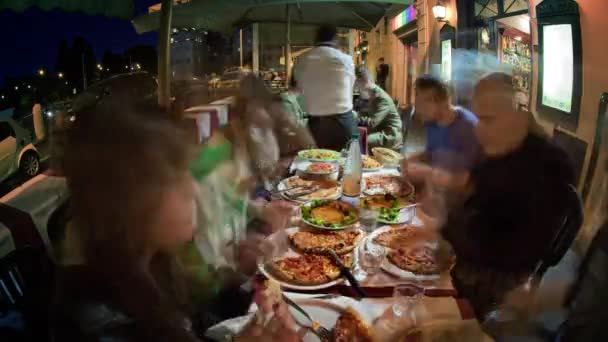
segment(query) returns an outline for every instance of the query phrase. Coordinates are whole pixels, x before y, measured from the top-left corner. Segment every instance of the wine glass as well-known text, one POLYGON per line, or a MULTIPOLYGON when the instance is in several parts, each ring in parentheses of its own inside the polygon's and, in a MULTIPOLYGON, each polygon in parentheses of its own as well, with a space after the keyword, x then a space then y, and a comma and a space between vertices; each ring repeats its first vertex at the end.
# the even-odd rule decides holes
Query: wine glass
POLYGON ((424 289, 416 284, 401 284, 396 286, 395 287, 393 293, 393 306, 392 304, 393 315, 397 318, 409 318, 413 324, 416 324, 416 319, 415 310, 424 295, 424 289))

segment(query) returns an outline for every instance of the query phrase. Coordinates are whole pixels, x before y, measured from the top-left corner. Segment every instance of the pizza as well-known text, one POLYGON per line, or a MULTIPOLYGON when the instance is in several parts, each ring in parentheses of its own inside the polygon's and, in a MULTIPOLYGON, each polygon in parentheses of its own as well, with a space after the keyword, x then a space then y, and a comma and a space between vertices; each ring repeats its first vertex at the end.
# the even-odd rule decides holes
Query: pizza
POLYGON ((417 235, 417 228, 409 226, 401 229, 392 229, 388 231, 378 234, 373 240, 373 242, 381 246, 394 249, 397 249, 405 245, 412 240, 413 237, 417 235))
POLYGON ((286 179, 282 182, 284 187, 287 189, 292 188, 299 188, 284 192, 288 197, 303 201, 308 201, 312 200, 336 198, 340 193, 340 186, 335 181, 309 180, 302 179, 298 176, 294 176, 286 179))
POLYGON ((370 196, 363 197, 359 203, 360 207, 367 209, 377 210, 382 208, 391 209, 401 209, 407 206, 415 203, 415 197, 414 193, 407 196, 395 195, 388 193, 387 194, 370 196))
POLYGON ((434 250, 428 246, 417 246, 412 248, 403 247, 390 250, 387 255, 388 260, 396 266, 406 271, 421 275, 432 275, 441 273, 443 270, 434 250))
POLYGON ((369 327, 362 319, 358 313, 353 308, 348 308, 345 312, 341 314, 336 323, 333 330, 333 339, 323 342, 373 342, 374 340, 369 327))
MULTIPOLYGON (((293 284, 306 285, 319 285, 327 283, 340 278, 340 268, 332 261, 330 257, 312 254, 305 254, 296 256, 288 256, 276 259, 270 263, 270 267, 274 274, 280 279, 293 284)), ((340 256, 341 261, 348 267, 352 266, 353 260, 352 254, 345 254, 340 256)))
POLYGON ((365 181, 364 192, 371 195, 376 195, 389 194, 405 196, 414 193, 414 187, 408 182, 404 182, 400 176, 394 175, 380 174, 382 175, 372 175, 364 178, 365 181))
POLYGON ((338 254, 344 254, 352 251, 357 245, 363 237, 363 233, 359 230, 344 230, 346 231, 328 232, 315 232, 301 231, 291 234, 289 238, 293 246, 299 251, 305 253, 317 253, 321 248, 334 250, 338 254))

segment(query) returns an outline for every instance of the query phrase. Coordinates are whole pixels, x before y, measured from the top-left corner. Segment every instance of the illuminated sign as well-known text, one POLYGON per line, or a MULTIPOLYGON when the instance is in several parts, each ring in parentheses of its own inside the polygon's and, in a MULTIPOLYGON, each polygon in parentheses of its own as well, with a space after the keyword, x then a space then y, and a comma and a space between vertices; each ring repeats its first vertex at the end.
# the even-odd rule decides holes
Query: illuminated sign
POLYGON ((441 41, 441 78, 445 81, 451 81, 452 73, 452 41, 450 39, 441 41))
POLYGON ((543 26, 543 64, 542 104, 549 107, 568 113, 572 112, 572 105, 574 74, 573 40, 572 27, 570 24, 560 24, 543 26))
POLYGON ((413 4, 406 9, 398 15, 392 19, 392 30, 394 31, 398 29, 415 20, 416 20, 417 14, 416 10, 413 4))

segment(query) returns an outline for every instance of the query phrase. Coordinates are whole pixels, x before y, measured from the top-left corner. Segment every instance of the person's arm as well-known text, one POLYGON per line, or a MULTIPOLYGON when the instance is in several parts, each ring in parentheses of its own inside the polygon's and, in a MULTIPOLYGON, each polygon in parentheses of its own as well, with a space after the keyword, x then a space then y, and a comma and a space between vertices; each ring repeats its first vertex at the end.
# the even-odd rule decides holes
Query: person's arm
POLYGON ((394 109, 394 105, 383 98, 379 98, 374 102, 376 102, 372 107, 373 112, 365 117, 360 118, 360 122, 365 123, 369 128, 373 129, 378 127, 394 109))

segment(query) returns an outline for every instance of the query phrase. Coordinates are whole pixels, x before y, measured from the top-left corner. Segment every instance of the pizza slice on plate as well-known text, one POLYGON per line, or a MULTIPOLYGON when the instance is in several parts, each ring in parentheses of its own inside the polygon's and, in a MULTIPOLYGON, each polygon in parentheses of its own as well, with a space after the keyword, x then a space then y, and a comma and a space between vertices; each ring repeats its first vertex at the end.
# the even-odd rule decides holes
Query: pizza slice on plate
POLYGON ((359 230, 344 230, 346 231, 332 232, 317 232, 301 231, 291 234, 289 238, 293 246, 299 251, 305 253, 318 253, 320 249, 332 249, 338 254, 343 254, 351 252, 357 245, 363 237, 363 233, 359 230))
POLYGON ((336 323, 333 330, 333 339, 324 342, 373 342, 374 340, 369 327, 355 310, 349 307, 345 312, 341 314, 336 323))
POLYGON ((438 259, 435 250, 427 246, 418 246, 411 248, 399 248, 388 252, 387 257, 390 262, 401 269, 420 275, 432 275, 441 273, 443 270, 442 264, 438 259))
MULTIPOLYGON (((321 255, 307 254, 303 255, 291 256, 275 259, 270 265, 271 271, 280 279, 294 284, 315 286, 327 283, 340 278, 340 271, 330 258, 321 255)), ((346 254, 339 257, 348 268, 352 265, 353 259, 352 254, 346 254)))

